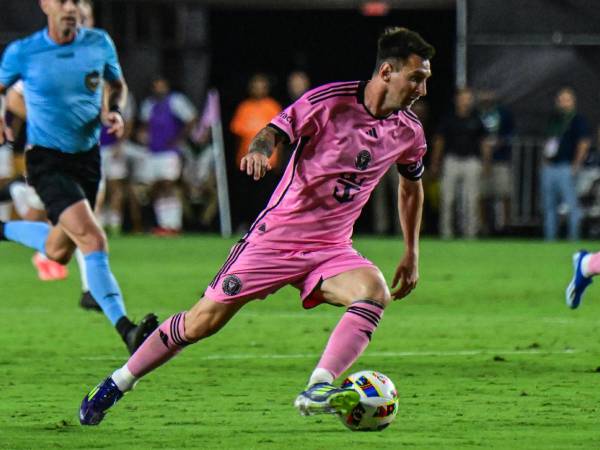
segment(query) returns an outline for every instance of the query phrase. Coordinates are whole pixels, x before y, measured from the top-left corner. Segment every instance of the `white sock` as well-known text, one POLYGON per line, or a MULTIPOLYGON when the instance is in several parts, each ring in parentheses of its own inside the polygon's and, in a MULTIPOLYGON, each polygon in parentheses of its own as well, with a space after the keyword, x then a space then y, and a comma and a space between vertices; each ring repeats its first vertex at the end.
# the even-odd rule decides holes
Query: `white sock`
POLYGON ((317 383, 323 383, 323 382, 331 384, 333 383, 334 379, 333 375, 327 370, 322 368, 316 368, 313 372, 308 382, 308 386, 311 386, 317 383))
POLYGON ((27 185, 22 182, 13 182, 10 186, 9 190, 16 211, 18 215, 22 218, 26 215, 30 208, 27 201, 27 185))
POLYGON ((174 230, 180 230, 182 226, 182 217, 183 209, 181 201, 177 196, 171 196, 169 197, 163 197, 156 200, 154 207, 158 224, 162 228, 174 230))
POLYGON ((589 277, 595 275, 588 271, 588 266, 591 256, 592 255, 588 254, 582 258, 581 263, 581 270, 582 274, 586 277, 589 277))
POLYGON ((87 277, 86 266, 85 259, 82 252, 78 249, 76 249, 75 252, 76 259, 78 266, 79 271, 81 280, 81 286, 82 292, 89 292, 89 287, 87 277))
POLYGON ((129 391, 133 389, 137 383, 138 379, 131 373, 126 364, 119 369, 115 370, 111 376, 111 377, 121 392, 125 392, 129 391))

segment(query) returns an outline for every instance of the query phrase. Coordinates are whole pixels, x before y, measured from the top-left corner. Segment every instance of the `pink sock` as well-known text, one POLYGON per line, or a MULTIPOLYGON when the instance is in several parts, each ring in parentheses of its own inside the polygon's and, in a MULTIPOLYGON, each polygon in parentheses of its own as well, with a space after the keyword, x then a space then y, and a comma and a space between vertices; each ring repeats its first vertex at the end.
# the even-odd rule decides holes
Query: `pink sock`
POLYGON ((596 275, 600 273, 600 252, 591 254, 587 255, 589 258, 587 262, 586 273, 585 275, 590 276, 596 275))
POLYGON ((131 357, 127 363, 127 367, 131 373, 138 379, 158 367, 179 353, 188 343, 185 339, 184 327, 185 317, 185 312, 181 312, 167 319, 151 334, 131 357))
POLYGON ((352 304, 347 310, 342 317, 331 335, 324 352, 316 368, 326 369, 333 375, 334 379, 351 366, 354 361, 360 356, 369 343, 372 334, 377 327, 383 314, 383 307, 371 301, 359 301, 352 304))

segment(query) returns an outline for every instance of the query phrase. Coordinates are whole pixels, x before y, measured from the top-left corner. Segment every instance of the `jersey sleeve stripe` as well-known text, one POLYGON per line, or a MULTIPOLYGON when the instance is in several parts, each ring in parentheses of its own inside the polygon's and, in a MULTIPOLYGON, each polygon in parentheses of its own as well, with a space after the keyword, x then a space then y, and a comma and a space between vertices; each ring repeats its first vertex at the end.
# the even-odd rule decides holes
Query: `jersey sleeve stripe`
POLYGON ((349 97, 355 97, 357 93, 356 89, 355 91, 347 92, 339 92, 331 93, 314 101, 310 101, 311 105, 314 105, 325 100, 327 100, 334 97, 340 97, 344 96, 349 97))
POLYGON ((309 101, 311 101, 320 96, 325 95, 330 92, 334 91, 339 90, 349 89, 358 87, 359 81, 350 82, 341 84, 334 86, 330 86, 323 89, 315 92, 311 94, 307 97, 309 101))

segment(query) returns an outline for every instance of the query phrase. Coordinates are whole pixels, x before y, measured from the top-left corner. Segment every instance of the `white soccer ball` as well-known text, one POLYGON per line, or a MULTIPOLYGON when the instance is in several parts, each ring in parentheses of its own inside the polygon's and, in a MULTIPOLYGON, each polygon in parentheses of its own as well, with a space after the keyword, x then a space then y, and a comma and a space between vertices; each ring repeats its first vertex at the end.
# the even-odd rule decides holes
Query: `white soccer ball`
POLYGON ((342 384, 341 388, 353 389, 360 394, 360 402, 351 412, 345 415, 339 415, 340 419, 345 426, 354 431, 379 431, 385 429, 393 421, 397 414, 399 401, 397 391, 392 381, 385 375, 376 371, 369 370, 358 372, 348 376, 342 384))

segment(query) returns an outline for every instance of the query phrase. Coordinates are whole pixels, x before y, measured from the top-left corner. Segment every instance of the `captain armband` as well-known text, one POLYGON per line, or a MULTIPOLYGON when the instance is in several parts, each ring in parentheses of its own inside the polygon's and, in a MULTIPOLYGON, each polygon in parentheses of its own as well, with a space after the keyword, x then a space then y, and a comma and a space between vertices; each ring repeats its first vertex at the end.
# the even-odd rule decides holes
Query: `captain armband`
POLYGON ((402 164, 398 163, 397 166, 398 173, 405 178, 411 181, 417 181, 422 178, 424 171, 424 167, 422 159, 421 159, 416 162, 409 164, 402 164))

